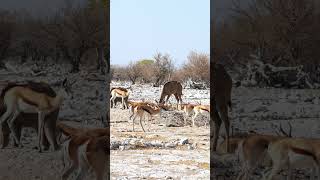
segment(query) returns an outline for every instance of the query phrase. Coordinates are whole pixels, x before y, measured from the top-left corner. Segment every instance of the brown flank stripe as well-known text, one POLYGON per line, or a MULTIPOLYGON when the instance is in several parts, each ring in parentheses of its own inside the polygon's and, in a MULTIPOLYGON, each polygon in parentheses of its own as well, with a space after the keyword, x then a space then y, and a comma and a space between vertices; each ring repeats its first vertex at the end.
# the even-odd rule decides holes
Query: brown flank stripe
POLYGON ((23 101, 28 104, 35 106, 39 105, 38 104, 34 102, 29 100, 23 96, 20 96, 23 101))
POLYGON ((319 166, 319 163, 316 156, 311 152, 307 150, 291 146, 290 149, 294 152, 298 154, 306 155, 307 156, 311 156, 319 166))
POLYGON ((151 114, 151 111, 149 109, 142 106, 141 108, 150 114, 151 114))
POLYGON ((205 108, 201 108, 200 106, 200 109, 205 111, 209 112, 209 110, 205 108))

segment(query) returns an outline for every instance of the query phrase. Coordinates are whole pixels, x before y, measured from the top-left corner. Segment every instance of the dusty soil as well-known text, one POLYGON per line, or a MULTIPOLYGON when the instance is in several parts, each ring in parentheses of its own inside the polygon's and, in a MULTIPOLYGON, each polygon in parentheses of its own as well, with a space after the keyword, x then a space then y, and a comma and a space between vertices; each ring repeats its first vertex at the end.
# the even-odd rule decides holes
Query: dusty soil
MULTIPOLYGON (((268 89, 256 88, 247 88, 241 87, 233 90, 232 99, 233 110, 230 114, 231 118, 231 122, 234 127, 235 131, 244 131, 253 130, 262 134, 273 134, 275 135, 279 128, 280 122, 287 133, 289 128, 288 121, 292 126, 292 137, 305 137, 320 138, 320 126, 319 119, 320 115, 319 96, 319 90, 315 89, 276 89, 272 88, 268 89)), ((216 163, 215 174, 223 176, 227 174, 226 179, 234 179, 238 173, 241 166, 237 160, 237 155, 231 155, 214 155, 213 157, 216 163)), ((297 170, 295 173, 296 179, 308 179, 311 172, 304 170, 297 170)), ((263 171, 265 168, 256 169, 253 179, 260 179, 263 171)), ((280 179, 286 178, 283 175, 280 179)))

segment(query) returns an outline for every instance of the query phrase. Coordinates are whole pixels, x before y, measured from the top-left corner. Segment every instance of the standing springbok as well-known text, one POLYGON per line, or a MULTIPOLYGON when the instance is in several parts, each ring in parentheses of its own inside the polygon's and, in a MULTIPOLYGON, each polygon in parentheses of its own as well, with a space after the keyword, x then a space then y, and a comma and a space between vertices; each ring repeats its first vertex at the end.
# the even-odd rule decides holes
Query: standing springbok
MULTIPOLYGON (((44 126, 44 135, 42 144, 47 150, 49 147, 49 143, 54 150, 58 150, 58 146, 55 133, 56 131, 56 123, 59 113, 59 109, 58 109, 47 115, 45 120, 46 122, 44 126)), ((23 127, 32 127, 38 132, 38 113, 20 113, 16 120, 14 125, 15 132, 18 136, 20 140, 21 132, 23 127)), ((39 83, 29 81, 28 83, 24 84, 15 84, 17 83, 6 84, 6 87, 3 89, 10 89, 10 87, 20 86, 29 87, 34 90, 40 92, 45 92, 49 96, 56 96, 56 94, 52 88, 48 84, 43 82, 39 83)), ((8 144, 10 139, 10 134, 11 132, 7 122, 1 125, 1 131, 0 135, 1 141, 1 148, 5 148, 8 144)), ((3 98, 0 98, 0 116, 2 116, 6 110, 5 106, 4 108, 3 98)), ((17 146, 17 142, 14 142, 14 145, 17 146)))
POLYGON ((134 130, 135 119, 139 116, 140 118, 140 125, 145 133, 145 129, 143 127, 142 122, 143 117, 144 119, 145 114, 148 114, 149 116, 149 120, 151 120, 152 116, 160 115, 161 117, 161 111, 166 109, 165 105, 161 104, 160 104, 156 107, 152 107, 148 105, 140 104, 142 105, 138 105, 134 108, 134 112, 133 123, 133 132, 134 130))
POLYGON ((226 134, 226 141, 227 151, 229 148, 229 134, 230 124, 228 116, 228 105, 231 109, 231 96, 232 84, 232 80, 230 76, 221 64, 216 64, 212 66, 211 67, 211 72, 210 74, 213 81, 213 88, 211 88, 211 92, 210 93, 212 98, 210 99, 213 109, 212 113, 210 113, 211 119, 211 121, 214 121, 215 126, 210 125, 210 128, 215 128, 210 130, 213 134, 213 143, 210 143, 212 151, 216 151, 217 143, 219 135, 220 127, 223 121, 225 126, 226 134))
POLYGON ((38 113, 38 146, 39 152, 42 152, 41 144, 43 136, 45 121, 45 116, 60 108, 63 101, 64 96, 71 94, 71 90, 67 83, 67 79, 64 79, 61 85, 61 87, 58 93, 55 97, 50 96, 43 92, 39 92, 27 86, 18 86, 8 87, 2 91, 1 96, 3 99, 4 105, 6 109, 5 113, 1 116, 0 121, 2 124, 8 122, 9 127, 19 147, 21 147, 21 143, 15 130, 15 121, 18 116, 22 113, 38 113))
POLYGON ((292 179, 292 168, 308 168, 312 170, 312 175, 310 176, 312 180, 316 180, 316 173, 317 171, 318 180, 320 180, 320 139, 304 138, 286 138, 276 141, 270 144, 268 149, 268 153, 271 158, 272 162, 272 167, 271 171, 265 173, 263 178, 267 180, 271 180, 282 170, 288 170, 288 174, 287 179, 290 180, 292 179))
POLYGON ((130 121, 134 115, 134 109, 138 106, 143 105, 147 105, 151 107, 156 107, 154 108, 158 107, 153 103, 149 102, 147 102, 143 100, 143 101, 136 102, 134 101, 128 101, 128 103, 130 106, 130 111, 131 115, 129 117, 130 121))
POLYGON ((176 81, 170 81, 165 84, 164 85, 161 94, 160 98, 159 103, 164 103, 164 98, 167 96, 165 103, 167 103, 169 99, 172 94, 174 95, 177 101, 177 110, 179 102, 181 107, 182 101, 182 100, 181 96, 183 95, 182 92, 182 86, 180 82, 176 81))
POLYGON ((270 166, 271 166, 271 159, 267 151, 268 151, 268 146, 272 143, 288 137, 292 137, 292 127, 290 123, 289 124, 289 133, 285 132, 280 123, 280 128, 279 132, 281 133, 276 132, 277 135, 271 135, 253 134, 243 139, 239 144, 238 154, 241 162, 241 170, 237 178, 237 180, 245 180, 249 179, 253 172, 259 165, 270 166))
POLYGON ((189 116, 193 111, 193 110, 196 105, 188 103, 189 104, 182 104, 182 105, 181 109, 182 107, 185 114, 184 120, 184 124, 186 127, 187 121, 187 120, 189 116))
POLYGON ((210 113, 210 105, 196 105, 195 107, 194 105, 193 112, 194 110, 194 115, 192 119, 192 125, 194 128, 195 124, 195 119, 199 114, 210 113))
POLYGON ((122 109, 128 109, 127 102, 125 102, 125 99, 128 99, 130 92, 128 89, 120 87, 116 87, 118 88, 112 88, 111 91, 111 99, 110 97, 111 108, 115 106, 115 99, 118 97, 122 98, 122 109))
POLYGON ((72 127, 62 123, 58 123, 58 129, 60 129, 64 135, 65 135, 71 138, 63 143, 62 156, 64 165, 69 164, 68 168, 64 170, 62 176, 62 180, 66 180, 74 170, 78 169, 78 171, 76 179, 83 179, 90 169, 95 173, 96 180, 102 180, 104 176, 106 169, 106 164, 108 160, 108 151, 110 147, 109 140, 109 134, 110 132, 108 128, 84 129, 80 129, 72 127))

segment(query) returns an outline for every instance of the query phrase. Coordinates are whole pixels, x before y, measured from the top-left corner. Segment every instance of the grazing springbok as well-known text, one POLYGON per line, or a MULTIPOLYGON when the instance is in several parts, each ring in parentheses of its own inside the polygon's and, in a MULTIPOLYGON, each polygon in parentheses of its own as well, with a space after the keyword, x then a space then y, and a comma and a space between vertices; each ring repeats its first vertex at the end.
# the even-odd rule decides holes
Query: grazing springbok
POLYGON ((160 104, 156 106, 158 107, 151 107, 150 105, 146 105, 142 104, 141 105, 137 105, 134 109, 134 113, 133 122, 133 132, 135 131, 134 128, 135 120, 139 115, 140 119, 140 125, 145 133, 145 129, 143 127, 142 122, 143 117, 144 119, 145 114, 147 114, 149 115, 149 119, 150 121, 152 117, 157 115, 161 116, 161 111, 163 110, 167 110, 167 108, 164 104, 160 104))
POLYGON ((290 123, 289 124, 289 133, 285 132, 280 123, 280 133, 276 132, 277 135, 271 135, 253 134, 243 139, 239 144, 239 148, 238 152, 239 154, 239 158, 242 164, 241 167, 242 167, 240 172, 238 175, 237 180, 244 180, 249 179, 252 174, 256 168, 260 165, 269 166, 271 166, 271 159, 268 153, 268 148, 269 144, 280 140, 288 137, 292 137, 292 127, 290 123))
POLYGON ((111 88, 111 94, 110 103, 111 108, 115 106, 115 100, 118 96, 119 97, 122 99, 122 109, 128 109, 127 103, 126 101, 125 103, 125 98, 127 102, 130 92, 128 89, 120 87, 113 87, 115 88, 111 88))
POLYGON ((215 128, 210 130, 213 134, 213 143, 210 143, 211 147, 209 148, 216 152, 217 143, 219 135, 220 127, 223 121, 225 126, 226 134, 226 141, 227 151, 229 148, 229 134, 230 124, 228 116, 228 105, 231 109, 231 96, 232 84, 232 80, 230 76, 221 64, 216 64, 212 66, 211 67, 211 72, 210 74, 213 81, 213 88, 211 88, 211 92, 210 93, 212 98, 210 98, 210 103, 213 107, 211 115, 211 121, 215 122, 213 127, 211 124, 210 128, 215 128))
MULTIPOLYGON (((58 144, 57 144, 55 132, 56 132, 56 123, 59 112, 59 108, 45 117, 46 122, 44 126, 44 135, 42 143, 45 149, 49 149, 49 143, 54 150, 58 150, 58 144)), ((29 127, 33 128, 38 132, 38 113, 24 113, 22 112, 17 118, 14 124, 14 130, 20 140, 21 132, 23 127, 29 127)), ((43 92, 52 97, 56 96, 55 91, 51 88, 49 84, 42 82, 38 83, 38 82, 27 81, 29 82, 23 84, 11 83, 7 83, 4 89, 7 90, 13 87, 18 86, 28 87, 38 92, 43 92)), ((5 148, 8 144, 10 139, 10 134, 11 132, 7 122, 1 125, 1 131, 0 135, 1 141, 1 148, 5 148)), ((3 96, 0 99, 0 118, 6 110, 3 101, 3 96)), ((17 142, 14 141, 14 146, 18 146, 17 142)))
POLYGON ((130 121, 134 115, 134 109, 138 106, 143 105, 147 105, 154 108, 155 110, 157 107, 157 105, 153 103, 149 102, 147 102, 143 100, 144 101, 137 101, 139 102, 132 101, 128 101, 128 103, 130 106, 130 113, 131 113, 129 117, 130 121))
POLYGON ((179 102, 181 106, 182 102, 182 97, 180 96, 184 95, 182 93, 182 86, 180 82, 176 81, 170 81, 165 84, 164 85, 161 94, 160 98, 159 103, 164 103, 164 98, 167 96, 165 103, 167 103, 169 99, 172 94, 174 95, 177 101, 177 110, 179 102))
POLYGON ((312 170, 312 175, 309 177, 313 180, 316 180, 316 171, 317 173, 318 180, 320 180, 320 139, 304 138, 284 138, 277 141, 270 143, 268 150, 268 154, 272 161, 272 167, 271 171, 265 173, 263 178, 267 180, 271 180, 282 170, 288 170, 287 179, 290 180, 292 179, 292 170, 295 168, 307 168, 312 170))
POLYGON ((195 118, 200 114, 210 113, 210 105, 196 105, 195 107, 194 105, 193 112, 194 110, 194 115, 192 119, 192 125, 194 128, 195 124, 195 118))
POLYGON ((103 180, 106 169, 106 164, 108 160, 108 151, 110 147, 109 140, 109 134, 110 132, 108 128, 86 129, 80 129, 69 126, 62 123, 58 123, 58 127, 62 132, 65 135, 70 137, 70 139, 64 142, 62 151, 63 165, 69 164, 68 168, 63 171, 62 178, 64 180, 66 180, 74 170, 78 169, 76 179, 83 179, 87 173, 91 170, 93 171, 96 177, 96 180, 103 180))
POLYGON ((63 101, 64 96, 71 94, 71 88, 67 83, 67 79, 64 79, 62 83, 59 91, 56 96, 51 96, 43 91, 39 91, 31 86, 16 85, 9 85, 2 91, 1 95, 1 99, 3 99, 4 106, 6 109, 5 113, 1 116, 0 121, 3 124, 8 122, 9 127, 18 146, 21 147, 21 143, 19 139, 18 135, 15 130, 15 121, 20 114, 21 113, 38 113, 38 148, 39 152, 42 152, 41 144, 44 132, 45 116, 59 109, 63 101))

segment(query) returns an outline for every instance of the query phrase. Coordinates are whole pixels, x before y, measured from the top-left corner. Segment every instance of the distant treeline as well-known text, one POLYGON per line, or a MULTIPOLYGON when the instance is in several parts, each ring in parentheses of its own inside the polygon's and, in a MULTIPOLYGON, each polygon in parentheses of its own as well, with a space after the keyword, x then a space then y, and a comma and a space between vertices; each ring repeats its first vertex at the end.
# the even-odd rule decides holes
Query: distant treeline
POLYGON ((65 6, 60 9, 56 14, 45 17, 35 17, 24 11, 15 11, 0 10, 0 68, 4 68, 4 61, 13 59, 23 63, 30 59, 39 62, 44 62, 49 59, 53 60, 57 62, 62 61, 68 61, 72 66, 71 72, 78 72, 82 61, 93 61, 90 63, 84 62, 90 64, 96 64, 99 70, 104 71, 105 61, 109 59, 109 0, 103 0, 99 1, 93 0, 88 0, 87 4, 82 6, 78 5, 73 5, 70 1, 66 1, 65 6), (94 58, 89 58, 93 56, 94 58))
POLYGON ((126 66, 111 66, 111 75, 113 80, 128 81, 132 82, 134 84, 138 82, 143 83, 151 83, 155 86, 158 86, 170 80, 176 80, 181 82, 185 82, 188 80, 195 82, 201 82, 206 83, 209 87, 210 81, 210 70, 209 55, 204 53, 200 53, 192 51, 188 56, 186 62, 180 67, 175 67, 173 63, 172 59, 169 54, 158 53, 154 55, 153 59, 147 59, 131 62, 126 66))

